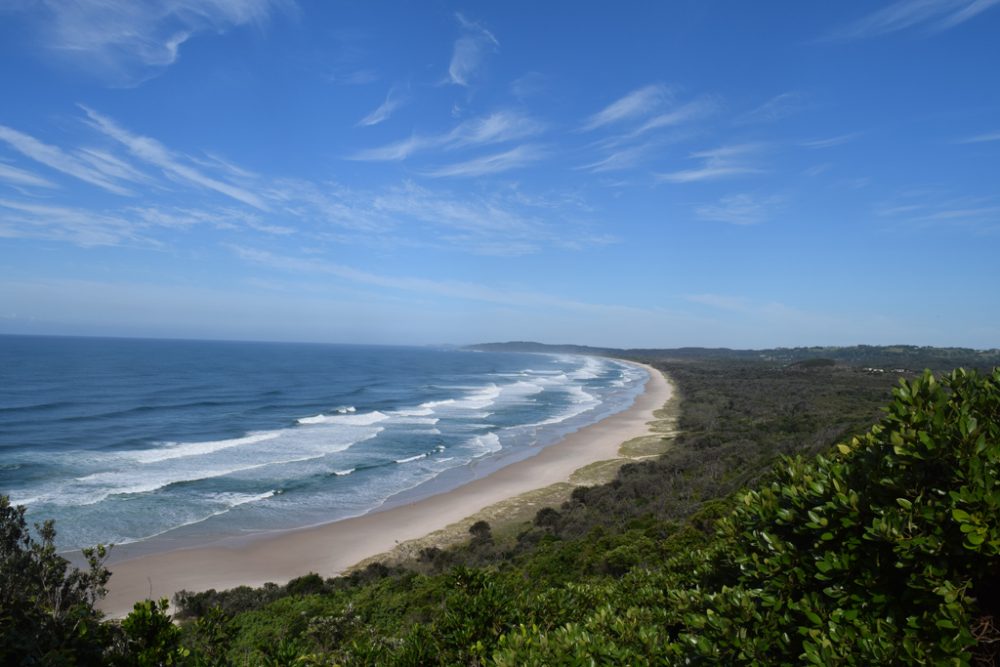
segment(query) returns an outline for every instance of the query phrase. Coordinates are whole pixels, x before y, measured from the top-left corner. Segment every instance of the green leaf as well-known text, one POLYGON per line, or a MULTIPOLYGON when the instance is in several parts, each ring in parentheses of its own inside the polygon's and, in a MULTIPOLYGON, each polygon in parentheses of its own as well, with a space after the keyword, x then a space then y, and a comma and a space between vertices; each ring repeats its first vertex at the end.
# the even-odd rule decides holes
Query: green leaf
POLYGON ((978 546, 982 544, 985 540, 985 536, 980 532, 974 532, 966 534, 966 540, 970 545, 978 546))

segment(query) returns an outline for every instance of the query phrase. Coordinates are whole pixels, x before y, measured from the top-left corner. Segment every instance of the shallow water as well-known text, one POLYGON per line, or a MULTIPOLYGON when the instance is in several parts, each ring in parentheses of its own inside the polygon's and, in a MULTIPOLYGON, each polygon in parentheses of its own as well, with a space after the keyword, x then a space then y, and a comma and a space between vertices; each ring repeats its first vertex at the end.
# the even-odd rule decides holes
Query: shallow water
POLYGON ((406 497, 460 483, 527 456, 565 434, 630 406, 647 378, 643 369, 613 360, 579 356, 472 352, 464 350, 361 346, 0 336, 0 492, 27 506, 30 520, 55 519, 61 549, 99 543, 129 543, 168 533, 192 538, 243 534, 309 525, 366 513, 406 491, 406 497))

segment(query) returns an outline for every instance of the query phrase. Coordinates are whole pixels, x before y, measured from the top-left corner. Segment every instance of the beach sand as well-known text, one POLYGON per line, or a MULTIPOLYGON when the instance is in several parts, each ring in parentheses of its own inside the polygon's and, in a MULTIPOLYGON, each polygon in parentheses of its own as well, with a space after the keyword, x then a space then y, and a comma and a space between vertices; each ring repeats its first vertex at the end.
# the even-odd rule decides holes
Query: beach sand
POLYGON ((630 408, 569 435, 531 457, 509 465, 455 489, 403 505, 319 526, 262 535, 241 543, 222 543, 143 555, 108 565, 112 572, 108 596, 97 605, 112 618, 126 615, 138 599, 172 597, 177 590, 201 591, 213 588, 220 590, 242 585, 259 586, 267 582, 281 583, 310 572, 332 577, 367 559, 391 551, 400 544, 439 531, 502 501, 572 479, 574 472, 598 462, 619 459, 619 447, 627 441, 647 435, 655 412, 671 398, 673 388, 659 371, 647 366, 650 376, 644 391, 630 408))

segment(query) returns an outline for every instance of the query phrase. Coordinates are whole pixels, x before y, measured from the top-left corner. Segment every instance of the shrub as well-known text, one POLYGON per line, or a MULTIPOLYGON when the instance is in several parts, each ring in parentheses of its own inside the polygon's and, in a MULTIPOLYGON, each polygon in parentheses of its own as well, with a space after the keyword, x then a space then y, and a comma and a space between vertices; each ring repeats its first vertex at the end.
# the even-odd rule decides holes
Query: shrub
POLYGON ((38 537, 32 535, 25 518, 25 506, 11 506, 8 496, 0 496, 0 665, 73 663, 80 664, 100 664, 106 632, 100 623, 101 614, 93 604, 105 594, 110 573, 102 566, 108 550, 102 546, 82 551, 88 567, 83 570, 71 567, 67 560, 56 553, 54 524, 50 521, 35 526, 38 537))

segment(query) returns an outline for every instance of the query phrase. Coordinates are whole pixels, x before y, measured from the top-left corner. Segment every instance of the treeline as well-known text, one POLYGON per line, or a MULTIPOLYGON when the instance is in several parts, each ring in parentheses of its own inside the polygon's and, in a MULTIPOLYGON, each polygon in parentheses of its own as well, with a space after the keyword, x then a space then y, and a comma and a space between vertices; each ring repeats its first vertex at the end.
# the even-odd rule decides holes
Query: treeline
POLYGON ((759 349, 740 349, 689 347, 662 349, 625 349, 568 345, 552 345, 530 342, 508 342, 474 345, 471 349, 495 351, 580 354, 628 358, 649 362, 667 359, 671 360, 748 362, 759 361, 788 365, 810 360, 823 360, 844 365, 889 370, 901 369, 917 371, 925 369, 944 371, 959 367, 987 371, 1000 365, 1000 349, 977 350, 969 348, 903 345, 881 346, 864 345, 850 346, 823 346, 759 349))
MULTIPOLYGON (((171 624, 163 606, 146 602, 121 624, 91 624, 86 598, 78 602, 95 649, 68 648, 78 664, 315 665, 737 664, 988 664, 1000 637, 995 626, 1000 536, 1000 373, 912 377, 890 394, 899 377, 834 364, 789 366, 763 361, 660 359, 654 363, 669 374, 681 393, 680 434, 660 458, 624 466, 611 484, 578 488, 562 507, 541 509, 532 522, 502 534, 483 522, 474 525, 468 543, 454 549, 425 549, 414 562, 393 566, 377 564, 337 579, 308 574, 285 585, 180 594, 176 600, 181 625, 171 624)), ((0 615, 4 646, 2 664, 38 664, 41 649, 13 641, 32 624, 12 623, 6 597, 0 615)), ((19 604, 47 609, 44 595, 19 604)), ((90 583, 103 586, 99 570, 90 583)))

